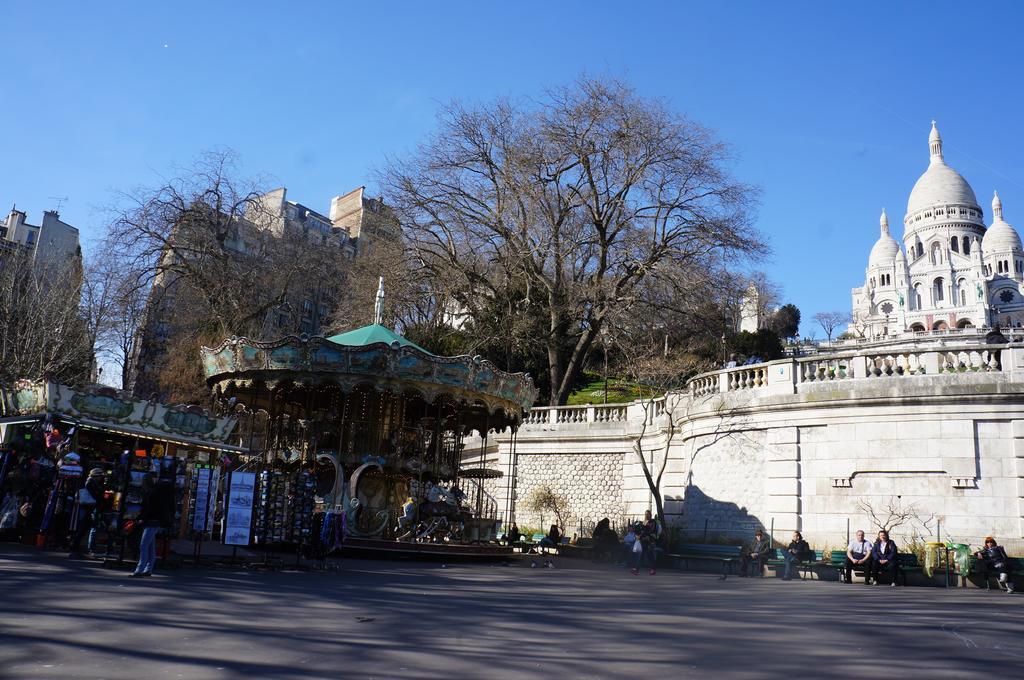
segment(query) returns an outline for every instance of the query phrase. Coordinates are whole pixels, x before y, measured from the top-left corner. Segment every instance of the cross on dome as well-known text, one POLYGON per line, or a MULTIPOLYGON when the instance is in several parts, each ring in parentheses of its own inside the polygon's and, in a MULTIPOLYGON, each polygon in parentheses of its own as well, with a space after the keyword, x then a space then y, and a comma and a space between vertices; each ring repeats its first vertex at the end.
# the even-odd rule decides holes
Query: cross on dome
POLYGON ((999 221, 1003 221, 1002 208, 1002 204, 997 191, 994 191, 994 196, 992 201, 992 205, 994 220, 999 221))
POLYGON ((880 220, 881 236, 889 235, 889 226, 887 214, 884 208, 883 208, 881 213, 880 220))
POLYGON ((943 162, 942 141, 938 130, 936 121, 933 119, 931 122, 932 127, 929 136, 929 143, 931 158, 931 162, 943 162))

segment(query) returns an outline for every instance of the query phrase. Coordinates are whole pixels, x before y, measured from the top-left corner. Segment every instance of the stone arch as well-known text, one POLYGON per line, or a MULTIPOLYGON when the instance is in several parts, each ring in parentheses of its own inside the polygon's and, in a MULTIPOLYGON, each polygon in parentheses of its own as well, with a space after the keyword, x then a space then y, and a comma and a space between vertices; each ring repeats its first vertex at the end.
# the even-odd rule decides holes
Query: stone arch
POLYGON ((920 323, 913 323, 910 327, 910 331, 915 332, 924 332, 926 329, 924 325, 920 323))
POLYGON ((973 328, 974 326, 973 322, 970 319, 964 318, 958 320, 957 324, 957 328, 963 329, 966 328, 973 328))
POLYGON ((943 331, 948 330, 948 324, 944 321, 938 321, 933 324, 932 329, 934 331, 943 331))

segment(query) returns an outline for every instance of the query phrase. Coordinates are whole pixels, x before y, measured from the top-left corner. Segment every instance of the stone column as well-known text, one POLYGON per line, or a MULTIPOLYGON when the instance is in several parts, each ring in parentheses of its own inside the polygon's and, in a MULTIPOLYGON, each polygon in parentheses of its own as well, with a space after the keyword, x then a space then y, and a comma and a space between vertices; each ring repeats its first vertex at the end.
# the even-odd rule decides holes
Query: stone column
POLYGON ((800 517, 800 467, 799 432, 797 427, 770 428, 767 433, 766 449, 767 461, 766 465, 765 494, 767 502, 767 516, 764 521, 769 528, 774 518, 774 540, 786 543, 790 532, 801 530, 800 517))
POLYGON ((1018 537, 1024 536, 1024 420, 1013 420, 1011 423, 1013 441, 1012 442, 1016 465, 1017 487, 1017 507, 1018 537))

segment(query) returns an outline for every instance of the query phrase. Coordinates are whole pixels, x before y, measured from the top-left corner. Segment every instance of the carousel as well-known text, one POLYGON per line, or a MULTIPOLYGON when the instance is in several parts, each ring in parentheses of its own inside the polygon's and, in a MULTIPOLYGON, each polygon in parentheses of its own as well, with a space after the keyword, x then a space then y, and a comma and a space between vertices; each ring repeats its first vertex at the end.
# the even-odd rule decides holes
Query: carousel
POLYGON ((290 336, 269 343, 234 337, 215 348, 201 348, 203 367, 218 412, 239 418, 239 441, 251 451, 261 479, 252 531, 256 543, 311 542, 317 536, 339 536, 326 542, 326 549, 361 550, 470 555, 506 551, 495 540, 500 527, 497 503, 488 490, 487 481, 501 476, 501 471, 480 467, 463 469, 463 439, 475 434, 485 440, 491 433, 517 428, 538 394, 529 375, 506 373, 479 356, 442 357, 431 353, 381 324, 384 285, 381 279, 375 306, 375 324, 331 337, 290 336), (325 514, 316 523, 306 522, 306 511, 325 514))

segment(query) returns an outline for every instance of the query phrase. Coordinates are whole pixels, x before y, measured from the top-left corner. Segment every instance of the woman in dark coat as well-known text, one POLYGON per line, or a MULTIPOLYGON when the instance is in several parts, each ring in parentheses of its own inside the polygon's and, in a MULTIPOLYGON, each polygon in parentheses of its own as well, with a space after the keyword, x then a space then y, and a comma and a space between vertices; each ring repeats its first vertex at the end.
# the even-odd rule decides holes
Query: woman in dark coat
POLYGON ((994 573, 998 575, 999 584, 1004 584, 1008 593, 1012 594, 1014 590, 1014 585, 1010 575, 1009 559, 1003 547, 998 545, 993 537, 985 537, 984 548, 976 552, 975 556, 980 562, 987 585, 990 575, 994 573))
POLYGON ((878 531, 878 537, 872 548, 871 575, 875 585, 879 585, 879 576, 886 571, 891 577, 891 587, 896 587, 899 573, 898 562, 898 550, 896 544, 890 539, 887 530, 878 531))
POLYGON ((174 496, 171 484, 165 483, 156 483, 154 475, 148 474, 144 479, 144 490, 148 491, 144 497, 138 519, 144 528, 140 544, 138 565, 132 575, 134 577, 150 577, 156 561, 156 538, 161 531, 172 526, 174 514, 174 496))

